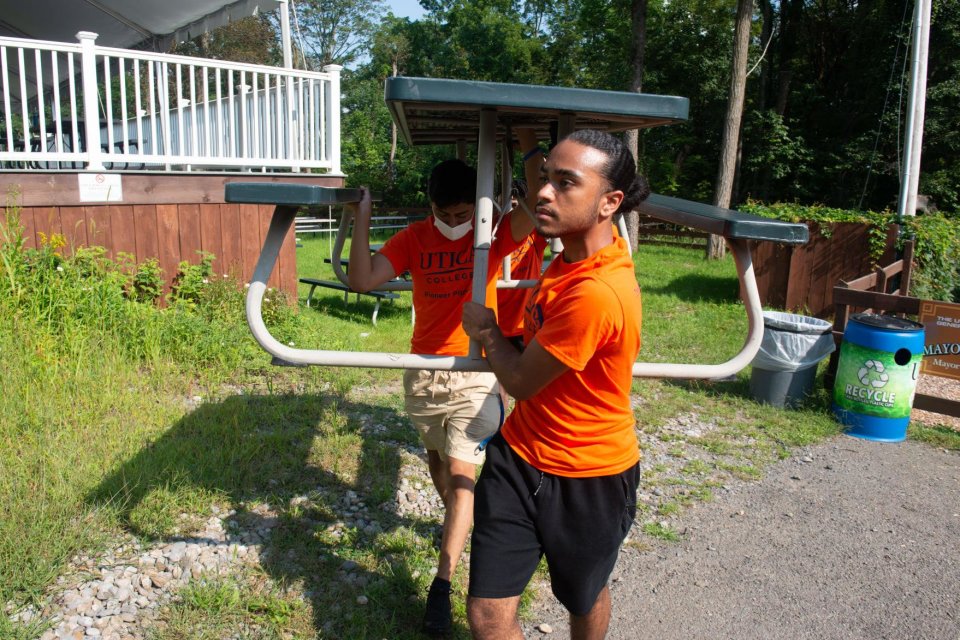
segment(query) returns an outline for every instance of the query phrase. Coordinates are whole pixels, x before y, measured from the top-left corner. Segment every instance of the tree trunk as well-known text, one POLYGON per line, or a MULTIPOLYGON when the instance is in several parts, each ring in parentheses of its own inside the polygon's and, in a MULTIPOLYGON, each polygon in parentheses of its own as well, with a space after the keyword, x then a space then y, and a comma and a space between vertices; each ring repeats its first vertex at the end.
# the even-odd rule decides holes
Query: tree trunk
MULTIPOLYGON (((647 0, 633 0, 631 8, 633 46, 631 59, 633 72, 629 91, 640 93, 642 89, 646 35, 645 22, 647 7, 647 0)), ((633 251, 637 250, 639 230, 639 211, 631 210, 623 214, 626 222, 629 244, 633 251)), ((626 132, 625 141, 632 154, 639 172, 641 168, 639 148, 639 130, 633 129, 626 132)))
POLYGON ((766 54, 760 63, 758 109, 763 110, 768 107, 769 85, 771 77, 771 62, 773 55, 773 50, 769 47, 772 43, 773 29, 773 8, 770 0, 759 0, 759 6, 762 23, 761 28, 760 41, 766 50, 766 54))
MULTIPOLYGON (((759 0, 762 25, 761 40, 769 51, 761 63, 757 107, 758 111, 762 112, 771 108, 771 92, 773 79, 775 75, 773 62, 776 57, 780 42, 773 42, 774 18, 774 10, 770 0, 759 0)), ((769 196, 772 179, 772 172, 769 165, 765 165, 751 178, 751 183, 748 187, 754 195, 765 201, 769 196)))
MULTIPOLYGON (((395 159, 397 148, 398 135, 396 124, 391 117, 391 144, 388 163, 388 178, 391 185, 393 184, 395 175, 395 159)), ((398 74, 398 63, 396 57, 392 62, 392 77, 396 77, 398 74)))
MULTIPOLYGON (((745 93, 748 48, 753 4, 753 0, 738 0, 736 22, 734 36, 734 48, 731 69, 731 81, 727 112, 724 125, 720 163, 715 190, 714 205, 723 208, 730 207, 743 109, 745 93)), ((723 237, 711 235, 709 239, 707 250, 707 258, 719 258, 725 255, 725 243, 723 237)))
POLYGON ((793 72, 793 61, 796 55, 798 35, 803 9, 803 0, 787 0, 780 5, 780 24, 779 73, 775 110, 780 116, 784 116, 787 110, 793 72))

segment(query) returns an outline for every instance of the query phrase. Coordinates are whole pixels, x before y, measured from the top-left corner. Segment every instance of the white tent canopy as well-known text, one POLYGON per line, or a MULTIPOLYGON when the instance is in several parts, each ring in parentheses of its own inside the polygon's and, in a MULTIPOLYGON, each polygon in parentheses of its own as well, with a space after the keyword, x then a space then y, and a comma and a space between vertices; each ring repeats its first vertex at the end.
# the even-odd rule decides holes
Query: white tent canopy
POLYGON ((184 41, 235 20, 255 14, 259 11, 272 11, 278 7, 279 0, 0 0, 0 35, 5 36, 64 42, 76 42, 76 32, 90 31, 98 34, 97 44, 101 46, 165 51, 172 43, 184 41))

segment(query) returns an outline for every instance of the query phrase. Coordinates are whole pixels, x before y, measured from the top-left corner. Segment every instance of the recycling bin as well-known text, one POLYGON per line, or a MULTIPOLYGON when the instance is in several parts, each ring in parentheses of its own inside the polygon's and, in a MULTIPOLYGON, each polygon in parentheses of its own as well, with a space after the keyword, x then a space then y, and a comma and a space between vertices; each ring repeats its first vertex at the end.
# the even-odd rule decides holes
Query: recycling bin
POLYGON ((834 388, 833 408, 835 416, 846 427, 849 435, 879 442, 899 442, 905 439, 924 350, 924 329, 922 324, 893 316, 863 313, 851 315, 846 328, 840 354, 834 388))

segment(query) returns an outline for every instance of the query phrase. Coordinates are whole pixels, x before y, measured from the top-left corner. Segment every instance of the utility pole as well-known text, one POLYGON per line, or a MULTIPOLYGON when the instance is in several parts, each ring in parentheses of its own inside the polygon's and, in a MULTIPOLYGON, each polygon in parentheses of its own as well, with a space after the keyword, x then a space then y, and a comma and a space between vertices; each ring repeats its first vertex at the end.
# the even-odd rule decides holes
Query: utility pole
POLYGON ((916 210, 924 121, 927 65, 930 23, 931 15, 931 0, 916 0, 913 24, 913 41, 910 92, 906 126, 906 135, 903 154, 903 166, 898 203, 898 222, 902 222, 905 216, 915 216, 916 210))

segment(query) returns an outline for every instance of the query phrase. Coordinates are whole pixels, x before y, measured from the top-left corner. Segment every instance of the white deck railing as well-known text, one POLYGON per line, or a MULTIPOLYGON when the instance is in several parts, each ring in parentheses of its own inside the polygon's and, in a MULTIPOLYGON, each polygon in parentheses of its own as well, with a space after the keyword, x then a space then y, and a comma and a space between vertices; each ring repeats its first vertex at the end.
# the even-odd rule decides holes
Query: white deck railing
POLYGON ((340 174, 340 69, 337 65, 326 66, 323 73, 95 46, 96 33, 80 32, 76 44, 0 37, 0 169, 45 170, 281 170, 321 169, 340 174))

